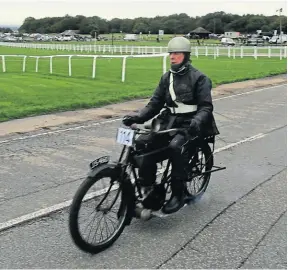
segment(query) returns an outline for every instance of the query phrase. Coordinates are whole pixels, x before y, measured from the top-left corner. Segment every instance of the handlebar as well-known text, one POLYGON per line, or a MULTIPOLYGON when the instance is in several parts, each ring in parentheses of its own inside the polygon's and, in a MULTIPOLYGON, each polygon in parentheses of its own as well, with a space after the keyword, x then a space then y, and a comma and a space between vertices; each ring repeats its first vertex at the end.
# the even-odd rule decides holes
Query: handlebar
MULTIPOLYGON (((161 131, 154 132, 150 129, 142 129, 137 126, 137 124, 132 124, 130 127, 131 129, 136 131, 139 135, 142 131, 144 134, 148 134, 150 133, 155 135, 160 134, 164 134, 172 132, 176 132, 181 133, 185 135, 189 134, 188 133, 188 130, 185 128, 174 128, 161 131)), ((147 127, 149 126, 144 126, 147 127)))
POLYGON ((172 128, 174 129, 169 129, 161 131, 155 132, 153 133, 158 134, 163 134, 171 132, 175 132, 184 133, 188 132, 187 129, 181 128, 172 128))

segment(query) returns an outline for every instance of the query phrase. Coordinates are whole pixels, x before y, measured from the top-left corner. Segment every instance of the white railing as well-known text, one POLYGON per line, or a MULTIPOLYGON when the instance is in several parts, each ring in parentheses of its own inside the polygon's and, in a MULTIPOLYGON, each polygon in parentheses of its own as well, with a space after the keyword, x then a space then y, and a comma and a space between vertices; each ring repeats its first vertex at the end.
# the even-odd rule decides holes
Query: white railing
MULTIPOLYGON (((167 53, 167 47, 155 46, 148 46, 108 45, 100 45, 92 44, 88 45, 80 44, 48 44, 30 43, 0 42, 0 46, 35 49, 51 50, 75 52, 82 52, 100 54, 98 53, 108 54, 106 53, 115 54, 145 55, 150 54, 160 54, 167 53)), ((256 59, 259 57, 272 57, 287 58, 287 46, 258 46, 233 46, 235 47, 227 46, 217 46, 191 46, 192 54, 197 57, 202 56, 214 56, 214 58, 221 56, 225 56, 233 58, 240 57, 253 57, 256 59)))
POLYGON ((72 77, 72 60, 71 62, 72 57, 82 57, 93 58, 92 71, 92 78, 96 78, 96 62, 97 58, 121 58, 123 59, 122 66, 122 77, 121 81, 124 82, 125 80, 126 70, 127 58, 141 58, 162 57, 163 59, 162 63, 163 69, 163 75, 167 70, 167 60, 168 54, 166 53, 167 54, 163 54, 141 55, 60 55, 38 56, 16 55, 0 55, 0 57, 2 60, 2 71, 6 73, 6 58, 9 57, 19 57, 23 58, 22 71, 25 72, 26 70, 26 61, 27 57, 30 58, 35 58, 36 60, 35 68, 35 72, 38 72, 38 67, 39 59, 42 58, 49 58, 50 60, 49 64, 50 70, 50 74, 53 74, 53 59, 57 57, 64 57, 68 58, 68 75, 72 77))

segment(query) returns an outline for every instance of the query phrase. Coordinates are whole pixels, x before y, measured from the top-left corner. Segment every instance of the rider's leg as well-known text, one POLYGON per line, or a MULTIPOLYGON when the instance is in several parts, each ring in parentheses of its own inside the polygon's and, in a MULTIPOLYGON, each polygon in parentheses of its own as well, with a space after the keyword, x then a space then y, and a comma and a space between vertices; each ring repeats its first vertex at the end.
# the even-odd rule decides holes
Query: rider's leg
POLYGON ((150 186, 154 184, 156 180, 157 167, 156 163, 148 163, 143 166, 140 167, 138 172, 139 178, 139 180, 141 184, 141 186, 150 186))
POLYGON ((181 153, 182 147, 187 141, 183 135, 177 134, 172 140, 169 145, 171 152, 172 165, 171 180, 171 185, 172 193, 171 197, 167 203, 163 208, 162 211, 167 214, 175 212, 179 210, 184 204, 184 199, 185 181, 187 177, 187 172, 186 174, 185 168, 188 164, 189 160, 189 155, 186 153, 181 153))
MULTIPOLYGON (((147 153, 149 152, 157 149, 163 147, 169 143, 165 142, 167 141, 167 136, 158 137, 147 135, 142 135, 137 138, 136 142, 136 146, 138 150, 143 150, 143 152, 147 153)), ((156 180, 157 167, 156 163, 147 158, 148 159, 145 159, 144 165, 140 167, 138 172, 139 180, 142 186, 150 186, 154 184, 156 180)))

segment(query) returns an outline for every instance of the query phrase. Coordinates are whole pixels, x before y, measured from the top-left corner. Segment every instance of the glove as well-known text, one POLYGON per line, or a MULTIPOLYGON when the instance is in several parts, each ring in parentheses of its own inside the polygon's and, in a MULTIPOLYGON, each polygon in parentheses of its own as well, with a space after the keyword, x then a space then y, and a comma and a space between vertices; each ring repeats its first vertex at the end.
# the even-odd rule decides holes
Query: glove
POLYGON ((143 123, 142 122, 139 116, 135 115, 134 116, 128 115, 127 115, 123 117, 122 123, 126 126, 130 126, 135 123, 139 124, 143 123))
POLYGON ((194 136, 198 136, 200 133, 200 129, 199 125, 195 119, 192 119, 190 123, 189 130, 189 134, 193 135, 194 136))

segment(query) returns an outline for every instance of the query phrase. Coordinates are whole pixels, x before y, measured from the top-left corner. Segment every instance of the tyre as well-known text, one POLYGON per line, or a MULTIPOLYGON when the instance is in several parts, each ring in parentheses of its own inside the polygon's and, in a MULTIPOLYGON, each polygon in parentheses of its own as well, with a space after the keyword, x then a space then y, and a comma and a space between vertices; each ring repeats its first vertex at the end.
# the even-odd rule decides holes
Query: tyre
MULTIPOLYGON (((200 199, 203 194, 206 190, 210 180, 211 172, 213 165, 214 161, 213 160, 213 154, 210 147, 208 143, 204 143, 201 147, 200 146, 194 156, 196 159, 191 167, 191 170, 188 175, 189 175, 188 181, 186 183, 186 194, 189 201, 194 201, 200 199)), ((193 156, 189 163, 192 163, 193 156)))
POLYGON ((107 165, 105 165, 96 169, 100 170, 95 176, 86 178, 77 191, 72 202, 69 214, 69 229, 72 238, 77 247, 86 252, 94 254, 102 251, 112 245, 118 238, 124 229, 126 223, 128 206, 122 198, 122 188, 114 176, 112 181, 112 173, 111 168, 107 169, 107 165))

